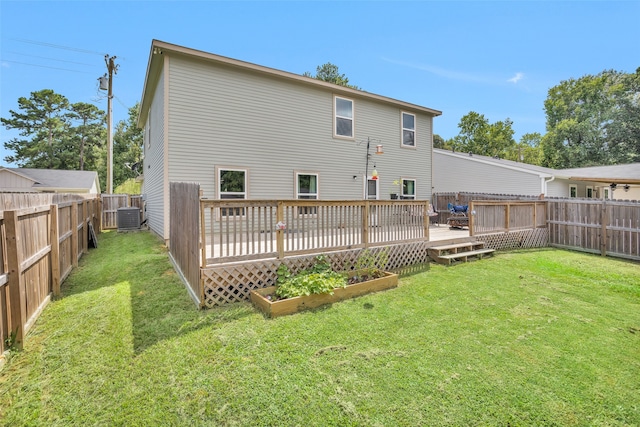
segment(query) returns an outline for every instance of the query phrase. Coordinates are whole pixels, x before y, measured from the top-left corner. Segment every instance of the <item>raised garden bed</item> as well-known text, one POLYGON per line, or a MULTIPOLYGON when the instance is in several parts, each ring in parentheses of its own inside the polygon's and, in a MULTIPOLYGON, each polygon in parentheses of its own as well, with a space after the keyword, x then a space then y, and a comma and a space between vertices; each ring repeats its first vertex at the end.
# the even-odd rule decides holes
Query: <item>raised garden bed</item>
MULTIPOLYGON (((296 297, 278 300, 274 298, 276 286, 269 287, 251 291, 250 295, 250 299, 253 305, 261 311, 268 317, 276 317, 296 313, 303 310, 314 308, 351 298, 396 287, 398 283, 398 275, 393 273, 385 272, 383 277, 347 285, 345 288, 335 288, 333 294, 327 293, 296 297), (270 295, 273 300, 269 299, 270 295)), ((353 272, 349 274, 349 277, 355 276, 357 272, 353 272)))

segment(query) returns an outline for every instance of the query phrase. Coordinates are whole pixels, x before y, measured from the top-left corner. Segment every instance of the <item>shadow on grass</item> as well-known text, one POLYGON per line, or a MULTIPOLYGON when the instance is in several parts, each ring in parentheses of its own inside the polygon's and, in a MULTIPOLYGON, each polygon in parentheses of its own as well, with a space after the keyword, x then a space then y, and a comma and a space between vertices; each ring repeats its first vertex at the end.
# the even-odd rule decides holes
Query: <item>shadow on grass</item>
MULTIPOLYGON (((202 328, 224 324, 254 313, 250 305, 241 303, 208 310, 199 310, 189 296, 185 287, 169 261, 166 248, 161 241, 149 232, 119 233, 114 231, 103 233, 99 237, 99 247, 83 257, 79 266, 72 274, 63 288, 63 298, 82 293, 105 290, 107 296, 114 306, 101 308, 119 312, 124 321, 130 321, 133 335, 134 351, 139 354, 147 348, 165 340, 169 340, 202 328), (128 291, 130 296, 127 301, 121 298, 113 298, 111 295, 124 294, 128 291), (130 303, 130 307, 123 306, 130 303), (126 314, 130 313, 130 320, 126 314)), ((96 294, 97 302, 102 297, 96 294)))

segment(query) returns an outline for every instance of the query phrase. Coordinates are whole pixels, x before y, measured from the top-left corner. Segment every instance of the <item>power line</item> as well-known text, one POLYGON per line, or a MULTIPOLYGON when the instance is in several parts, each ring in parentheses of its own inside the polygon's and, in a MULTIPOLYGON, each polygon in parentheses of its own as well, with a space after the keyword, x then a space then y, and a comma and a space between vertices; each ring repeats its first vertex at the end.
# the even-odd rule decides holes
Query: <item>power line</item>
POLYGON ((64 60, 53 58, 45 57, 34 55, 26 54, 18 52, 13 52, 11 51, 7 53, 9 53, 24 56, 42 59, 50 60, 60 62, 70 63, 74 64, 90 66, 95 66, 95 64, 90 64, 73 61, 64 60))
POLYGON ((0 61, 10 63, 25 65, 36 67, 46 68, 60 70, 78 73, 87 74, 93 74, 95 73, 90 72, 74 70, 56 67, 53 67, 35 64, 26 63, 17 61, 5 60, 0 59, 0 61))
POLYGON ((11 39, 19 42, 38 45, 55 48, 60 49, 73 51, 83 53, 91 54, 95 54, 103 56, 104 53, 83 49, 66 46, 45 42, 31 40, 25 39, 13 38, 11 39))

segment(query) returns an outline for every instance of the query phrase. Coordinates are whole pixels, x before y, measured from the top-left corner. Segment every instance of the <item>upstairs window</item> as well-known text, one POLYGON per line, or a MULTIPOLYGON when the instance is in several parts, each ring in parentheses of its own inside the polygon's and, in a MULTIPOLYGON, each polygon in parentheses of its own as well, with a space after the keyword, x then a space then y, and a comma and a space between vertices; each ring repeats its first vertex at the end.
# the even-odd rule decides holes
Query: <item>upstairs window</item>
POLYGON ((402 179, 402 192, 401 199, 415 200, 416 196, 416 183, 415 179, 402 179))
POLYGON ((334 136, 339 137, 350 138, 354 138, 354 126, 353 101, 345 98, 337 97, 334 98, 334 136))
MULTIPOLYGON (((247 171, 240 169, 218 169, 218 187, 220 199, 246 199, 247 177, 247 171)), ((244 215, 244 208, 221 208, 221 216, 239 216, 244 215)))
POLYGON ((416 147, 415 136, 415 115, 408 113, 402 112, 402 147, 416 147))

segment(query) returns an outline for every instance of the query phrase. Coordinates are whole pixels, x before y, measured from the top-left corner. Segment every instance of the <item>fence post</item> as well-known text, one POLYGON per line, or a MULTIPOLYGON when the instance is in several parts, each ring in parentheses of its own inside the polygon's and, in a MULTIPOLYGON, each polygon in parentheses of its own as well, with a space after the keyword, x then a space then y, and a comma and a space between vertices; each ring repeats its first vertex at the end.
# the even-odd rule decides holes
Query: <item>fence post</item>
POLYGON ((58 209, 58 205, 51 205, 50 210, 50 233, 51 255, 52 288, 53 294, 56 297, 60 295, 60 271, 59 248, 59 232, 58 209))
POLYGON ((607 256, 607 224, 608 220, 606 199, 603 199, 601 213, 601 237, 600 242, 601 252, 601 256, 607 256))
POLYGON ((77 202, 73 200, 71 207, 71 224, 72 230, 71 245, 71 249, 72 265, 74 268, 78 266, 78 209, 77 202))
POLYGON ((24 326, 27 320, 26 315, 26 292, 20 267, 22 261, 20 249, 21 243, 18 234, 18 217, 16 211, 4 211, 5 229, 5 236, 7 253, 8 279, 7 287, 9 291, 10 311, 10 327, 9 334, 16 334, 13 340, 17 349, 22 349, 24 337, 24 326))
MULTIPOLYGON (((279 261, 284 259, 284 230, 278 227, 276 234, 276 241, 278 257, 279 261)), ((284 205, 282 201, 278 201, 276 213, 276 223, 284 222, 284 205)))
POLYGON ((88 211, 87 200, 82 200, 82 220, 83 224, 82 229, 82 245, 83 243, 82 250, 83 254, 88 253, 88 223, 87 219, 88 215, 88 211))
POLYGON ((510 206, 511 206, 509 202, 508 201, 505 205, 505 211, 506 209, 505 216, 505 228, 507 233, 509 232, 510 216, 510 206))

